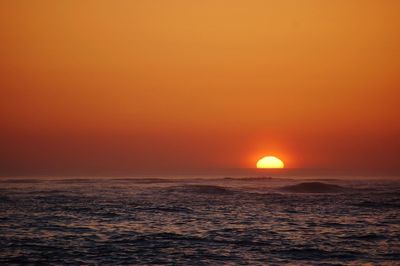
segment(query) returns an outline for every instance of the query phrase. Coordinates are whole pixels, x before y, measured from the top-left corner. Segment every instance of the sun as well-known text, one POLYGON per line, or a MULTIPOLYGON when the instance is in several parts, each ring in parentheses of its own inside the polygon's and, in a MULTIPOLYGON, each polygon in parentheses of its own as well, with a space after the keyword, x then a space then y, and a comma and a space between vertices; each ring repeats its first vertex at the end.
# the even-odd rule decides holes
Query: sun
POLYGON ((266 156, 257 161, 257 168, 261 168, 265 169, 266 168, 271 169, 280 168, 284 168, 284 164, 283 161, 278 158, 274 156, 266 156))

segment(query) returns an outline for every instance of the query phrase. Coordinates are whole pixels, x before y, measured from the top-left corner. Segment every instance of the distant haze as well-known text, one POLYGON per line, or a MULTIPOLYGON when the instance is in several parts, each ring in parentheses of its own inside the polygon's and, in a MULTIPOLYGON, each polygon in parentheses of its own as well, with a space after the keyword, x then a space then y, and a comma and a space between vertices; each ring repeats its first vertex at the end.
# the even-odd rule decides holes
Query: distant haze
POLYGON ((189 1, 185 0, 155 1, 73 1, 34 0, 30 1, 0 1, 0 175, 93 175, 195 172, 200 169, 252 168, 261 156, 274 155, 282 159, 287 167, 314 169, 327 168, 338 171, 380 173, 400 171, 400 1, 382 0, 350 1, 320 1, 314 0, 294 1, 189 1))

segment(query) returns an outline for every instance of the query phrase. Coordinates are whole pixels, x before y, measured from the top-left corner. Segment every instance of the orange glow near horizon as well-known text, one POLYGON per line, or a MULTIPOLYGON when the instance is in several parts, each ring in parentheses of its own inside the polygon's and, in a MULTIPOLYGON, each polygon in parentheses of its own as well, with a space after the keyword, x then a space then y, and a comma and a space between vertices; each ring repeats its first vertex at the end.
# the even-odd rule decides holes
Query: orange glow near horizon
POLYGON ((254 167, 254 162, 264 154, 274 154, 292 168, 329 168, 342 169, 375 168, 400 169, 398 162, 400 155, 400 74, 400 1, 382 0, 315 1, 213 0, 198 1, 176 0, 165 1, 57 0, 37 0, 33 1, 0 1, 0 174, 49 173, 69 172, 76 173, 107 173, 122 169, 125 174, 133 170, 164 169, 237 168, 254 167))

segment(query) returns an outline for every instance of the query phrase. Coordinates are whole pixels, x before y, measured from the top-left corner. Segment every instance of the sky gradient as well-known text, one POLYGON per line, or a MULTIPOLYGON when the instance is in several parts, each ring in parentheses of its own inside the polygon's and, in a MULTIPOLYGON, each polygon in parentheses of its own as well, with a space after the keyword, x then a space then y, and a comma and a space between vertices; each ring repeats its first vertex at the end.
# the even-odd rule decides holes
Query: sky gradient
POLYGON ((139 1, 52 1, 48 0, 16 1, 0 1, 0 175, 49 174, 67 175, 130 173, 163 170, 175 171, 210 168, 253 168, 258 158, 267 155, 279 156, 289 168, 319 168, 400 171, 400 1, 391 0, 341 1, 206 1, 139 1))

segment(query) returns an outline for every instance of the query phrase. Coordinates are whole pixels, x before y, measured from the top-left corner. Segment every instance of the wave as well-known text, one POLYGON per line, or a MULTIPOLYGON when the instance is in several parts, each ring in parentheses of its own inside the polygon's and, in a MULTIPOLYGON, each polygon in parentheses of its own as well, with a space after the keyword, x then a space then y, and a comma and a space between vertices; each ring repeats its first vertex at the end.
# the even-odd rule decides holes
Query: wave
POLYGON ((330 184, 319 182, 305 182, 294 185, 285 186, 281 188, 280 189, 280 190, 288 192, 299 193, 334 193, 343 192, 347 190, 348 189, 338 185, 330 184))
POLYGON ((38 183, 42 182, 42 180, 36 179, 26 179, 16 178, 14 179, 10 179, 0 180, 0 183, 15 183, 19 184, 20 183, 38 183))
POLYGON ((123 181, 135 183, 142 184, 162 183, 172 183, 176 182, 176 180, 163 178, 117 178, 115 179, 111 179, 114 181, 123 181))
POLYGON ((357 240, 372 241, 385 240, 386 238, 387 237, 381 234, 371 233, 366 233, 368 234, 356 235, 347 235, 343 237, 344 239, 357 240))
POLYGON ((68 178, 64 179, 59 179, 49 180, 52 182, 63 184, 81 183, 95 183, 101 181, 101 179, 87 178, 68 178))
POLYGON ((356 203, 352 205, 358 207, 371 208, 375 208, 379 209, 386 208, 392 208, 396 209, 400 208, 400 204, 397 200, 389 201, 384 201, 386 202, 380 201, 364 201, 357 203, 356 203))
POLYGON ((216 244, 230 245, 247 246, 269 246, 273 243, 270 241, 256 241, 248 239, 218 239, 211 237, 206 237, 191 235, 182 234, 169 232, 162 232, 158 233, 155 233, 136 236, 134 241, 137 242, 152 241, 150 242, 157 241, 167 241, 188 242, 192 244, 201 242, 206 243, 209 245, 216 244))
POLYGON ((181 192, 186 193, 207 194, 216 194, 214 195, 223 194, 231 194, 235 192, 231 190, 223 187, 211 185, 181 185, 183 186, 178 186, 172 187, 167 189, 167 192, 181 192))
POLYGON ((193 211, 192 209, 183 207, 173 206, 157 206, 155 207, 137 207, 133 208, 133 211, 137 211, 152 212, 168 212, 185 213, 192 213, 193 211))
POLYGON ((305 247, 298 247, 286 249, 280 249, 271 251, 273 252, 280 253, 286 257, 291 259, 298 260, 319 260, 332 259, 347 260, 351 260, 359 258, 363 255, 361 252, 346 250, 347 251, 331 251, 325 250, 321 248, 315 248, 309 247, 303 246, 305 247))

